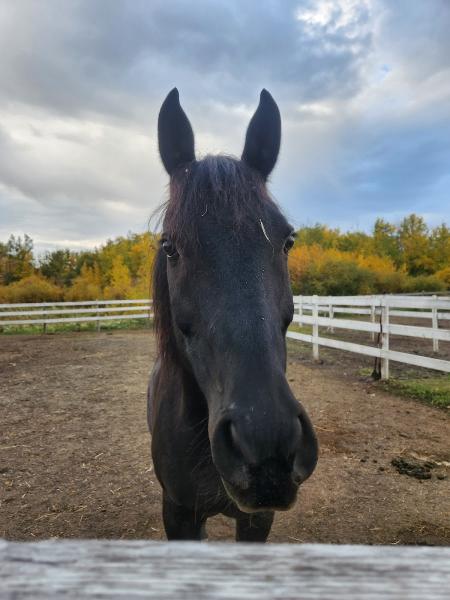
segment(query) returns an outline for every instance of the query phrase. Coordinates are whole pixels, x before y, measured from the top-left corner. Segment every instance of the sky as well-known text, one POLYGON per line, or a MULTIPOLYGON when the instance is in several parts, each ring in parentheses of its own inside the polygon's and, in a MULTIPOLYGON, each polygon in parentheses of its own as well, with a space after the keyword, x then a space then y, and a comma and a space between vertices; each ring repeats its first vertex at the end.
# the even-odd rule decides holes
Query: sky
POLYGON ((378 216, 397 223, 411 211, 423 215, 430 226, 450 221, 450 0, 132 0, 45 0, 0 0, 0 241, 6 241, 10 234, 31 236, 38 252, 65 247, 76 249, 95 247, 114 237, 148 230, 151 213, 166 199, 168 178, 158 157, 156 130, 158 110, 166 94, 176 85, 195 132, 197 156, 221 152, 241 156, 247 124, 257 105, 261 88, 268 88, 280 107, 283 128, 281 154, 269 182, 271 193, 294 226, 319 222, 346 230, 369 230, 378 216))

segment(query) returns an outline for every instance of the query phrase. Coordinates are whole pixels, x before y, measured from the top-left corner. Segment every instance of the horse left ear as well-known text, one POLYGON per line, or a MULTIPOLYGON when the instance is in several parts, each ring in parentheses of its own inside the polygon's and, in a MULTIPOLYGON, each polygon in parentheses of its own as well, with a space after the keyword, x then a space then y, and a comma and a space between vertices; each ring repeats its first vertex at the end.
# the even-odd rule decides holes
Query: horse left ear
POLYGON ((260 95, 260 101, 257 109, 250 122, 247 130, 245 144, 242 156, 242 160, 261 174, 265 181, 276 164, 279 152, 281 137, 281 119, 278 107, 271 95, 267 90, 263 89, 260 95))
POLYGON ((158 139, 160 155, 165 168, 170 176, 181 165, 191 162, 195 159, 194 135, 190 122, 182 108, 179 101, 179 93, 176 87, 168 94, 161 107, 158 119, 158 139))

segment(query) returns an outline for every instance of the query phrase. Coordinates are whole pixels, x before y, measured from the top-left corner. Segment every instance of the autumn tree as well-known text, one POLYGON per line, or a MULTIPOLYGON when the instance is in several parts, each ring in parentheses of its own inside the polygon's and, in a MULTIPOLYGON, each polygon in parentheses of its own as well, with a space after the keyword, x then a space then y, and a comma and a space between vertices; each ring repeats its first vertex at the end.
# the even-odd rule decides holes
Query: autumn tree
POLYGON ((423 218, 415 214, 411 214, 403 219, 398 230, 398 234, 400 246, 403 256, 403 260, 409 274, 414 276, 418 275, 429 274, 433 272, 433 262, 430 253, 430 248, 428 236, 428 228, 423 218))
POLYGON ((8 241, 0 247, 0 277, 1 283, 7 285, 15 281, 18 281, 34 273, 33 256, 33 241, 26 233, 23 239, 19 236, 11 235, 8 241))
POLYGON ((340 235, 335 246, 339 250, 347 252, 356 252, 365 255, 373 253, 373 241, 370 235, 359 231, 344 233, 340 235))
POLYGON ((0 286, 0 302, 4 303, 47 302, 51 302, 61 300, 63 296, 63 290, 38 273, 34 273, 6 286, 0 286))
POLYGON ((104 292, 105 298, 112 299, 127 299, 131 290, 131 276, 128 268, 125 264, 122 255, 117 255, 113 260, 110 275, 110 285, 106 287, 104 292))
POLYGON ((99 267, 96 262, 91 268, 85 263, 81 268, 81 272, 74 280, 72 286, 68 288, 64 298, 67 300, 73 301, 92 300, 101 299, 102 297, 101 276, 99 267))
POLYGON ((430 242, 430 253, 434 270, 439 271, 446 268, 450 268, 450 229, 444 222, 441 225, 434 228, 431 233, 430 242))
MULTIPOLYGON (((388 293, 450 290, 450 228, 444 223, 429 230, 422 217, 412 214, 396 225, 377 218, 371 234, 360 231, 342 232, 319 223, 299 228, 294 247, 288 256, 293 293, 338 294, 388 293)), ((158 248, 158 236, 147 233, 131 233, 108 241, 98 248, 76 252, 66 249, 47 252, 36 267, 33 255, 33 242, 27 235, 23 239, 11 236, 9 240, 0 244, 0 298, 10 298, 44 298, 53 299, 63 294, 66 300, 94 300, 106 297, 113 299, 136 299, 149 297, 154 259, 158 248)))
POLYGON ((313 226, 303 226, 297 231, 296 244, 300 246, 308 246, 317 245, 323 248, 331 248, 336 247, 337 242, 341 234, 338 229, 331 229, 325 225, 317 223, 313 226))
POLYGON ((81 269, 78 269, 78 255, 68 249, 62 249, 46 253, 40 261, 40 270, 43 275, 61 287, 65 287, 70 286, 72 282, 79 273, 81 269))
POLYGON ((389 257, 394 263, 398 267, 402 264, 402 260, 398 232, 396 226, 378 217, 375 222, 372 233, 373 245, 373 252, 380 257, 389 257))

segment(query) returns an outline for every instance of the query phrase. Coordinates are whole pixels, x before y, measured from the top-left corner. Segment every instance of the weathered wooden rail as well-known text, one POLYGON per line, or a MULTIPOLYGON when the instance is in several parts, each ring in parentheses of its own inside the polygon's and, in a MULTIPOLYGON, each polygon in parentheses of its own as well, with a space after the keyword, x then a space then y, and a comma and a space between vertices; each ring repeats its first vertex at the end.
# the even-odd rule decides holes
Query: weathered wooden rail
POLYGON ((98 331, 103 321, 138 319, 148 319, 152 317, 152 301, 148 299, 137 299, 135 300, 106 300, 62 302, 23 303, 13 304, 0 304, 0 327, 24 325, 42 325, 45 333, 47 325, 67 323, 96 322, 98 331), (62 317, 60 315, 71 315, 62 317))
POLYGON ((439 352, 439 341, 450 341, 450 328, 440 326, 440 322, 450 323, 450 298, 433 296, 427 297, 395 296, 383 295, 379 296, 344 296, 340 297, 322 296, 294 296, 296 311, 293 323, 312 326, 312 334, 288 331, 287 337, 312 344, 313 359, 319 359, 319 345, 381 358, 381 375, 384 380, 389 378, 389 360, 446 372, 450 372, 450 361, 437 358, 390 350, 390 336, 397 335, 412 337, 422 340, 431 340, 433 353, 439 352), (326 327, 329 333, 334 333, 334 328, 368 332, 373 343, 379 335, 378 346, 360 344, 332 338, 319 334, 319 327, 326 327), (430 321, 431 327, 413 325, 401 323, 392 323, 391 318, 400 318, 405 319, 426 319, 430 321), (369 320, 363 320, 365 315, 369 320))
POLYGON ((450 593, 450 548, 271 544, 263 545, 183 542, 179 543, 132 541, 48 541, 33 543, 15 543, 0 540, 0 598, 4 600, 29 599, 37 600, 61 598, 72 600, 83 598, 144 598, 196 600, 210 599, 275 600, 448 600, 450 593))

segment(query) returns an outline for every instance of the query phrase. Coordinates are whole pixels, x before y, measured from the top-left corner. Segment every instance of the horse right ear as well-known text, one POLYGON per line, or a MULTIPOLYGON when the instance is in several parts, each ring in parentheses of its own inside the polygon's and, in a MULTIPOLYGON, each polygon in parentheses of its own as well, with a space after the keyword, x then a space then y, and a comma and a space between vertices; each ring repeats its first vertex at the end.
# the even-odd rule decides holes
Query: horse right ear
POLYGON ((170 176, 180 166, 195 160, 194 135, 191 125, 179 102, 179 93, 177 88, 173 88, 168 94, 161 107, 158 120, 158 139, 160 155, 165 168, 170 176))
POLYGON ((259 105, 249 124, 246 135, 245 145, 241 159, 261 174, 265 180, 266 180, 275 165, 279 154, 281 135, 281 119, 278 107, 271 95, 267 90, 263 89, 260 95, 260 100, 259 105))

